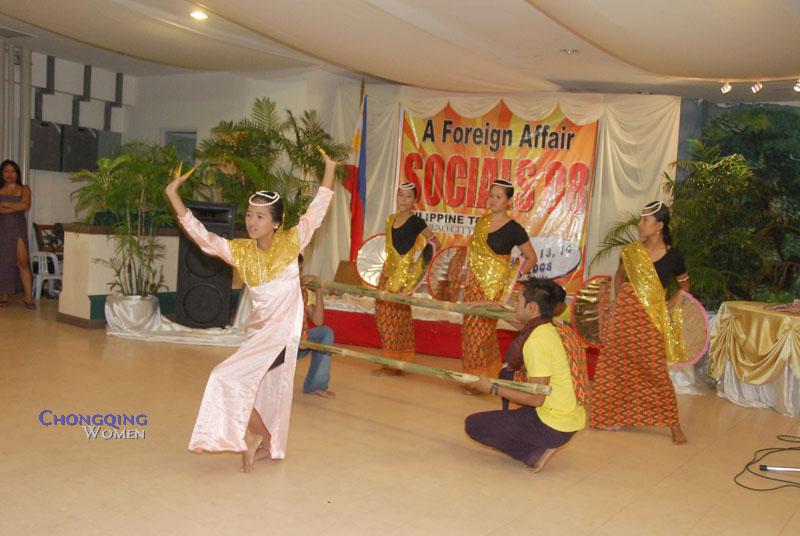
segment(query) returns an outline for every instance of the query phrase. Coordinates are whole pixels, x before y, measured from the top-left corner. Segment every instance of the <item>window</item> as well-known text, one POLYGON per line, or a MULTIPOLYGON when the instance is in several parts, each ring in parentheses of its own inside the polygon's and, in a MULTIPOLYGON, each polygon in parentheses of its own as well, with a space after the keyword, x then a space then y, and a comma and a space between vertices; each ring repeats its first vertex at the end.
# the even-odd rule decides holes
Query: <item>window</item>
POLYGON ((166 130, 164 133, 164 144, 174 146, 179 160, 183 161, 185 167, 189 167, 194 166, 195 160, 194 154, 197 141, 197 132, 188 130, 166 130))

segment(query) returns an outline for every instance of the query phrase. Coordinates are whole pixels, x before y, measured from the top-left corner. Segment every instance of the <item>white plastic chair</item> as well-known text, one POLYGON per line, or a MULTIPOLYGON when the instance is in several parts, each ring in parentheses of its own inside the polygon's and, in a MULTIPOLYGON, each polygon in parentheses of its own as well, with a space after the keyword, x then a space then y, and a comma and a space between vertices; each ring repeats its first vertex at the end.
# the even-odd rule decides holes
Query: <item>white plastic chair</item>
POLYGON ((56 249, 48 245, 45 239, 45 234, 52 231, 53 225, 40 225, 34 223, 34 229, 36 234, 37 250, 30 252, 30 259, 33 278, 33 299, 40 299, 43 286, 45 282, 50 281, 48 294, 55 297, 58 293, 55 289, 54 281, 61 281, 63 276, 63 266, 58 254, 61 248, 56 249))
POLYGON ((49 293, 52 297, 55 293, 53 281, 61 281, 63 276, 62 267, 57 255, 54 253, 39 251, 31 252, 31 261, 33 277, 33 299, 40 299, 44 282, 51 281, 49 293))

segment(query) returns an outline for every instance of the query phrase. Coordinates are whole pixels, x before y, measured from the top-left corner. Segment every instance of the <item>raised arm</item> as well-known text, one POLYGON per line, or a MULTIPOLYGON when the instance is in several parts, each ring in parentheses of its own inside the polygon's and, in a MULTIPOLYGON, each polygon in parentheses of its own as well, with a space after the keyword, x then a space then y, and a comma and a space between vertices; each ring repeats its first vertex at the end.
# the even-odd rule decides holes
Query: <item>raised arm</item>
POLYGON ((190 170, 183 174, 181 174, 182 168, 182 163, 174 170, 173 179, 165 188, 165 194, 179 219, 186 215, 187 209, 181 199, 179 193, 180 186, 183 185, 196 169, 196 167, 191 168, 190 170))
POLYGON ((333 187, 336 168, 339 163, 329 158, 327 154, 323 153, 323 158, 325 162, 325 172, 318 191, 314 199, 309 206, 305 214, 301 217, 297 227, 299 236, 301 249, 305 247, 310 241, 314 232, 321 224, 326 214, 333 195, 333 187))
POLYGON ((193 215, 186 207, 182 201, 178 192, 180 187, 197 168, 193 168, 181 175, 181 164, 176 169, 172 180, 165 189, 165 194, 176 213, 179 222, 186 233, 200 248, 206 254, 219 257, 228 264, 234 264, 228 241, 216 234, 209 232, 193 215))

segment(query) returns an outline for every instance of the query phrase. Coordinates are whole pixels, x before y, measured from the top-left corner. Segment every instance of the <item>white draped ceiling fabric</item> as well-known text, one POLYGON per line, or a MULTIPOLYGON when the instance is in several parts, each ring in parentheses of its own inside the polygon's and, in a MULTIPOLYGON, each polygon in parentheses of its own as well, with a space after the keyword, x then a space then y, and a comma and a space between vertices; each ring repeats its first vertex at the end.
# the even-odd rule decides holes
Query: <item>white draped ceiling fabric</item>
MULTIPOLYGON (((368 85, 367 152, 367 177, 365 237, 383 232, 386 216, 393 212, 393 191, 397 183, 400 114, 403 107, 418 116, 434 116, 449 102, 455 111, 466 117, 476 117, 488 112, 502 99, 516 115, 531 121, 545 119, 558 105, 570 120, 579 125, 599 121, 595 178, 587 230, 587 260, 594 256, 603 237, 612 224, 630 212, 637 212, 647 201, 667 199, 661 187, 663 172, 673 173, 672 164, 677 158, 680 111, 679 97, 643 95, 596 95, 541 93, 508 96, 447 93, 395 85, 368 85)), ((332 277, 340 260, 348 259, 350 229, 349 196, 340 186, 335 202, 311 249, 308 270, 325 278, 332 277)), ((349 143, 358 113, 359 89, 357 85, 339 86, 334 107, 331 132, 336 139, 349 143)), ((609 258, 594 265, 590 274, 612 274, 616 268, 617 258, 609 258)))

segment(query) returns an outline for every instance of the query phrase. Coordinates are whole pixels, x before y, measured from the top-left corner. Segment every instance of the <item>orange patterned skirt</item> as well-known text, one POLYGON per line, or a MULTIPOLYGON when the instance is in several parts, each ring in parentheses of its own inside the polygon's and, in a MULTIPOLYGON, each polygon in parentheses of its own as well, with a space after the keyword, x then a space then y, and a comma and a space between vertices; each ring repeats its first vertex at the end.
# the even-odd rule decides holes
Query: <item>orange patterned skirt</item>
POLYGON ((678 410, 676 396, 667 368, 664 338, 650 319, 631 284, 624 284, 615 303, 603 337, 604 345, 600 351, 591 392, 590 413, 590 427, 644 426, 672 427, 678 424, 678 410))
MULTIPOLYGON (((468 315, 464 315, 462 327, 462 362, 464 372, 477 375, 484 375, 490 378, 497 378, 502 364, 502 360, 496 331, 498 319, 468 315)), ((464 294, 464 302, 479 302, 490 301, 481 288, 470 267, 468 271, 464 294)))
MULTIPOLYGON (((411 310, 409 305, 391 302, 375 300, 375 315, 377 327, 381 339, 383 356, 408 362, 414 362, 416 353, 415 346, 415 335, 411 310)), ((387 279, 386 275, 381 275, 378 288, 383 290, 387 279)))

